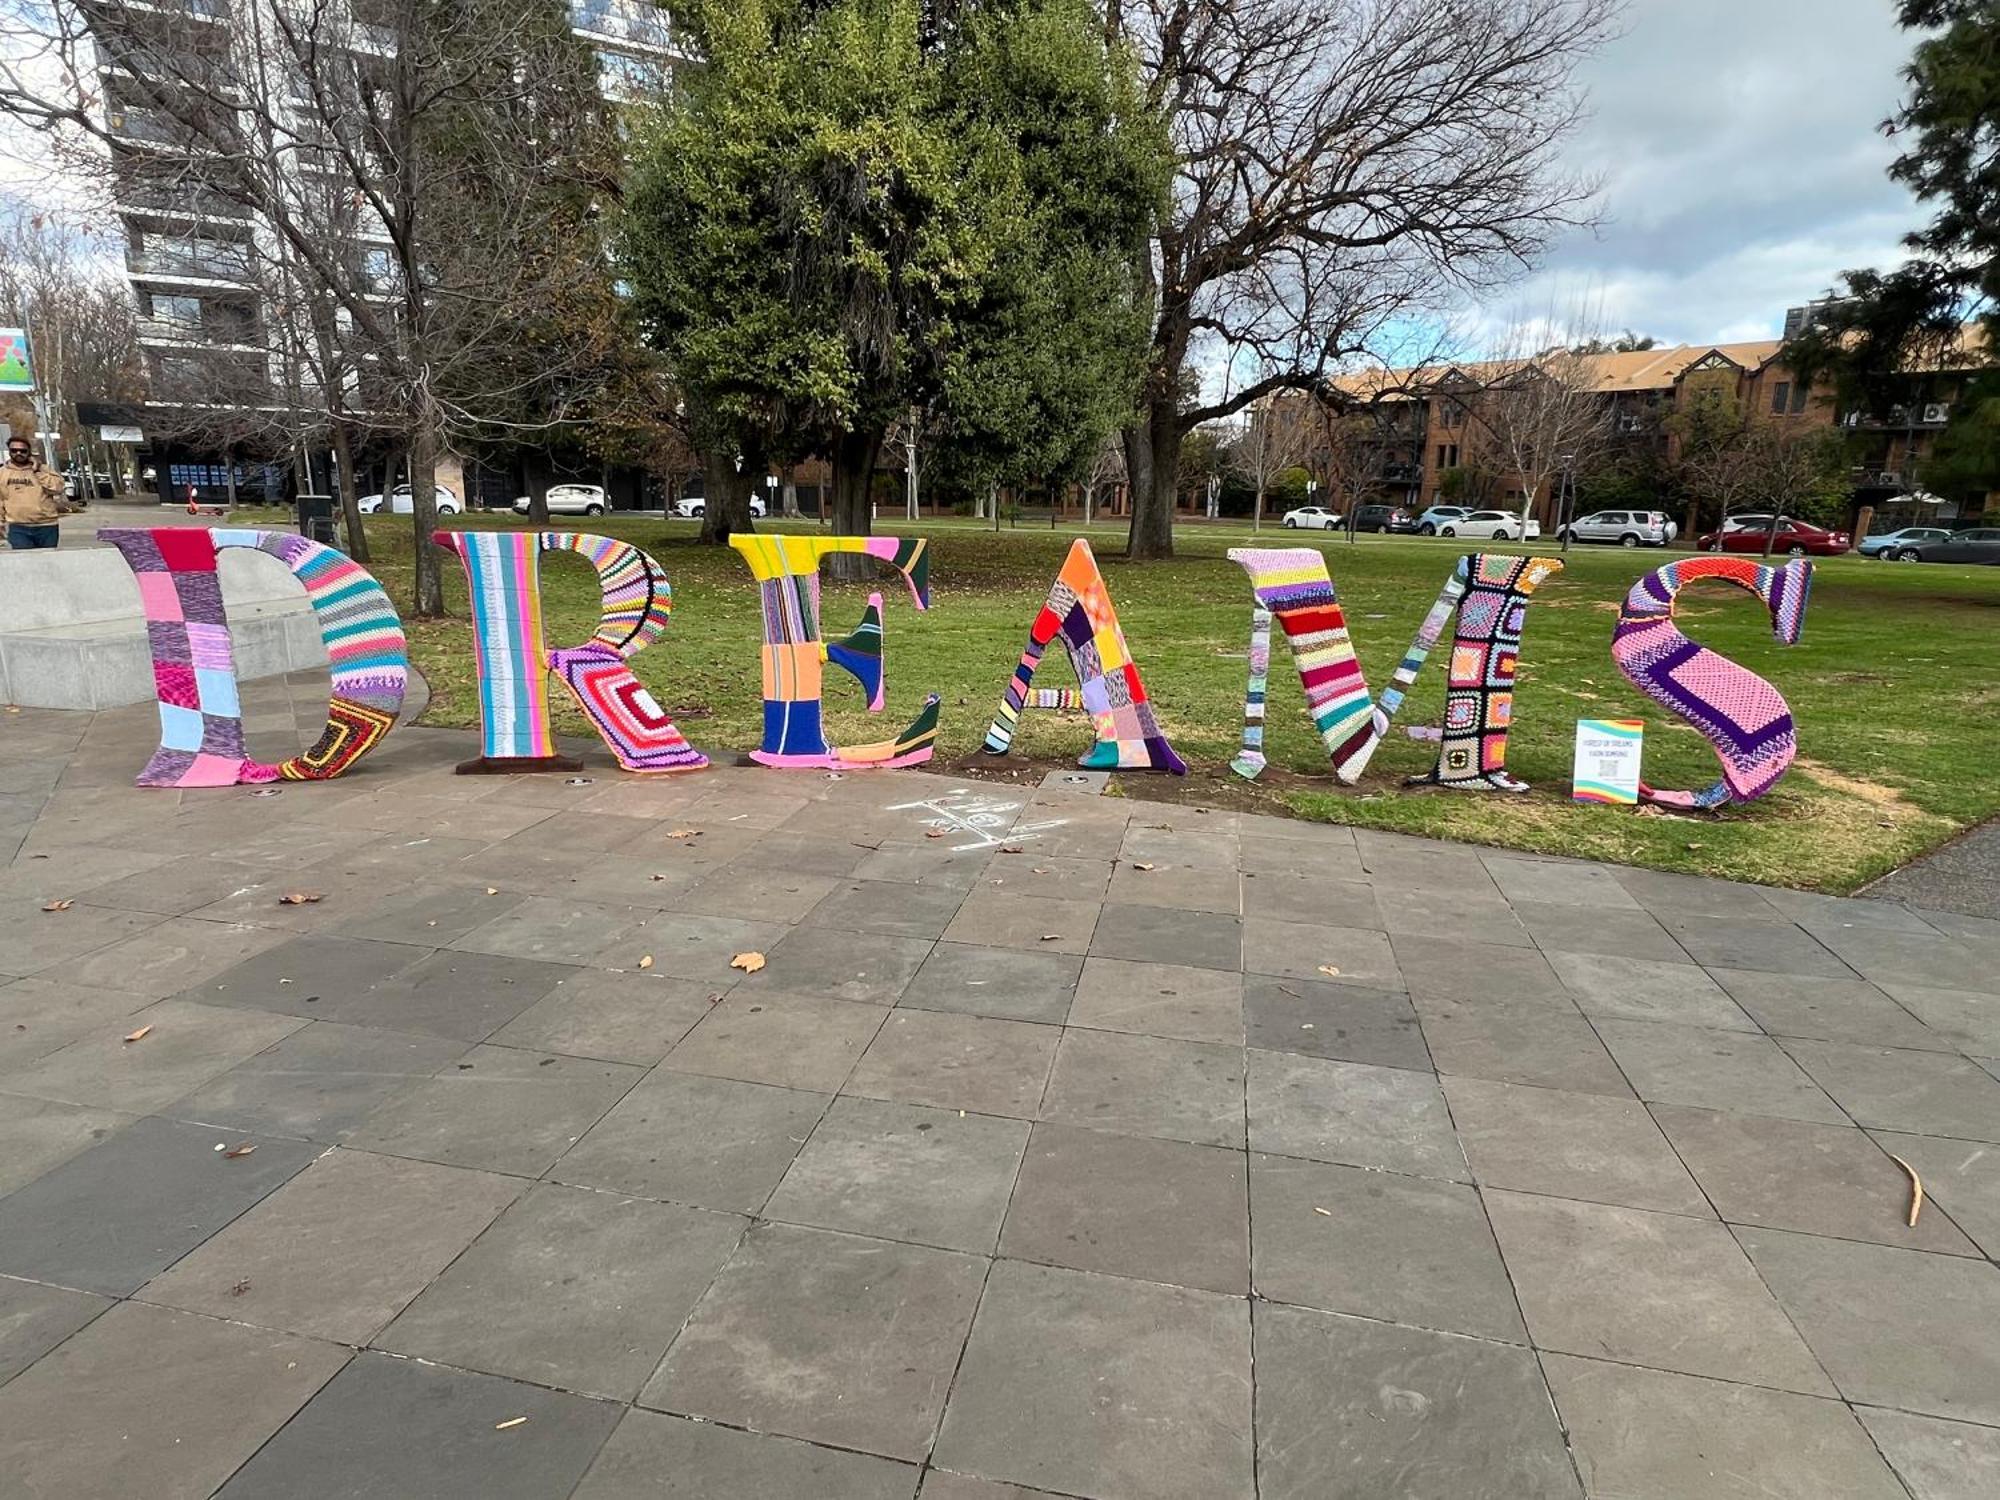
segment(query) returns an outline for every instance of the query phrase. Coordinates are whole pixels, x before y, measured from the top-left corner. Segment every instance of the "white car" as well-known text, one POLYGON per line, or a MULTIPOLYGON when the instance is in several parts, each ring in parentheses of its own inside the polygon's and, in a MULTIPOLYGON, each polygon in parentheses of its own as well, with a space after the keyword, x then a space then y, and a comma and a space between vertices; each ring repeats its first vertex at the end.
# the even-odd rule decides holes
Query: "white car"
POLYGON ((1305 506, 1284 513, 1282 523, 1284 527, 1294 529, 1339 529, 1343 523, 1343 517, 1337 513, 1318 506, 1305 506))
POLYGON ((1438 535, 1445 537, 1462 537, 1510 541, 1537 540, 1542 535, 1538 521, 1530 519, 1525 522, 1516 514, 1495 510, 1475 510, 1439 526, 1438 535))
MULTIPOLYGON (((411 514, 413 510, 413 492, 410 486, 402 485, 391 491, 387 497, 378 494, 360 497, 358 508, 362 514, 411 514)), ((435 508, 439 515, 460 513, 462 507, 458 496, 442 485, 435 485, 435 508)))
POLYGON ((1418 518, 1416 529, 1419 534, 1427 536, 1446 534, 1441 530, 1447 525, 1453 525, 1472 513, 1472 508, 1452 505, 1435 505, 1424 511, 1418 518))
POLYGON ((1675 525, 1661 512, 1616 510, 1598 512, 1575 519, 1565 528, 1571 541, 1612 543, 1631 548, 1643 545, 1665 547, 1675 535, 1675 525))
MULTIPOLYGON (((551 515, 602 515, 609 507, 605 490, 599 485, 573 483, 553 485, 546 492, 547 513, 551 515)), ((530 514, 531 502, 529 497, 518 497, 512 506, 516 514, 524 516, 530 514)))
MULTIPOLYGON (((682 498, 675 502, 672 513, 679 518, 688 519, 701 519, 705 513, 705 501, 702 496, 682 498)), ((753 518, 764 518, 767 512, 766 504, 762 499, 752 496, 750 500, 750 512, 753 518)))

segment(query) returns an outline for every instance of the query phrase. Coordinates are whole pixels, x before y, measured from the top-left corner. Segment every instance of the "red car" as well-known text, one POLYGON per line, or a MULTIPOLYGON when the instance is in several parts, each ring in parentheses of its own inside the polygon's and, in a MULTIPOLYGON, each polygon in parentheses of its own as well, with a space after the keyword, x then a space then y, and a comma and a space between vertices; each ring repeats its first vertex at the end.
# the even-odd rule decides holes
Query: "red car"
MULTIPOLYGON (((1849 552, 1853 543, 1846 531, 1832 531, 1789 518, 1779 520, 1772 546, 1773 553, 1794 556, 1812 555, 1835 556, 1849 552)), ((1762 554, 1769 534, 1767 522, 1753 526, 1732 527, 1702 535, 1697 544, 1702 551, 1762 554)))

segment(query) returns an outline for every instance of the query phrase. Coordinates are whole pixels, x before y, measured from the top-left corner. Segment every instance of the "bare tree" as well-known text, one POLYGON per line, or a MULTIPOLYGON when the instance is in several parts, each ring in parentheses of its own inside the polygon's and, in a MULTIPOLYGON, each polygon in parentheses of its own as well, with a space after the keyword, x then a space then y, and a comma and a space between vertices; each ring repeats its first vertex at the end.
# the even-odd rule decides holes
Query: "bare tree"
POLYGON ((1593 186, 1560 170, 1555 150, 1579 117, 1574 68, 1608 35, 1617 0, 1122 0, 1107 22, 1136 49, 1178 154, 1177 179, 1154 240, 1154 335, 1138 416, 1125 436, 1135 501, 1128 550, 1135 557, 1169 556, 1178 451, 1189 428, 1244 409, 1275 389, 1321 389, 1329 373, 1385 344, 1401 321, 1496 285, 1532 263, 1553 233, 1586 219, 1593 186), (1233 368, 1239 358, 1259 373, 1237 388, 1187 397, 1188 372, 1200 362, 1233 368))
POLYGON ((1309 422, 1309 402, 1298 395, 1287 401, 1274 391, 1248 410, 1241 433, 1229 447, 1229 464, 1254 487, 1253 531, 1261 529, 1267 495, 1278 475, 1303 463, 1311 446, 1312 431, 1309 422))
MULTIPOLYGON (((1612 445, 1613 417, 1610 400, 1600 393, 1593 359, 1558 347, 1531 358, 1509 358, 1499 363, 1480 392, 1468 402, 1471 415, 1482 429, 1492 466, 1515 479, 1521 490, 1521 515, 1533 518, 1541 501, 1562 483, 1594 471, 1604 460, 1612 445)), ((1560 527, 1568 518, 1552 514, 1551 520, 1560 527)))
POLYGON ((616 192, 616 153, 589 52, 570 35, 567 8, 554 0, 239 0, 219 23, 213 6, 96 8, 80 0, 0 0, 0 113, 61 140, 73 166, 129 191, 135 176, 177 205, 227 204, 252 220, 239 241, 263 243, 301 290, 309 332, 294 342, 339 371, 321 390, 347 392, 345 414, 389 431, 407 456, 417 536, 416 613, 442 614, 440 564, 427 539, 435 523, 435 465, 446 444, 504 430, 539 430, 564 420, 609 336, 608 269, 592 231, 601 200, 616 192), (328 223, 329 202, 349 206, 353 230, 328 223))
POLYGON ((132 401, 143 395, 143 376, 133 309, 122 282, 112 270, 106 243, 89 229, 18 210, 0 220, 0 323, 26 328, 33 348, 35 375, 60 439, 66 449, 89 438, 76 419, 77 400, 132 401))

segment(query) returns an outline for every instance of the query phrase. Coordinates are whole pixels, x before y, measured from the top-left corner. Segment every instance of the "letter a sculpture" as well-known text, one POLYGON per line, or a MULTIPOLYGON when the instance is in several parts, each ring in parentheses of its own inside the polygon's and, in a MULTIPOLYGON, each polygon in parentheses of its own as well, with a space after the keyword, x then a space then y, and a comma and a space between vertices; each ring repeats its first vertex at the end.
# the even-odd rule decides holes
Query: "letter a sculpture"
POLYGON ((1640 801, 1684 809, 1710 809, 1763 796, 1779 779, 1797 754, 1795 724, 1787 702, 1774 686, 1754 672, 1683 635, 1673 618, 1680 589, 1699 579, 1714 578, 1747 590, 1767 606, 1776 640, 1790 646, 1799 640, 1810 593, 1813 565, 1803 558, 1775 568, 1742 557, 1698 556, 1660 567, 1633 584, 1622 609, 1610 650, 1621 672, 1634 686, 1695 727, 1709 741, 1722 765, 1722 778, 1703 791, 1659 790, 1641 782, 1640 801))
POLYGON ((1046 600, 1031 627, 1027 645, 985 739, 984 751, 998 755, 1009 751, 1024 707, 1073 707, 1067 690, 1032 690, 1033 676, 1050 642, 1060 639, 1079 682, 1081 705, 1091 714, 1098 741, 1077 763, 1084 768, 1165 771, 1184 775, 1187 768, 1159 728, 1089 542, 1075 540, 1046 600))
POLYGON ((216 787, 280 780, 324 780, 343 774, 388 733, 402 707, 408 675, 405 635, 389 598, 370 574, 343 554, 295 534, 243 529, 102 529, 97 536, 119 550, 137 578, 151 648, 162 741, 137 780, 142 787, 216 787), (231 547, 262 551, 284 565, 303 585, 328 652, 333 679, 326 728, 313 747, 274 766, 247 756, 233 643, 221 594, 218 552, 231 547))
POLYGON ((844 639, 828 643, 820 637, 820 560, 829 553, 857 553, 874 557, 900 571, 919 610, 929 608, 927 541, 889 537, 815 537, 738 534, 729 543, 744 556, 762 593, 765 637, 762 649, 764 732, 761 748, 749 753, 759 763, 780 768, 889 769, 921 763, 932 757, 939 719, 939 695, 929 694, 918 718, 895 739, 856 747, 835 748, 827 742, 822 721, 823 669, 828 662, 848 672, 862 685, 870 712, 880 712, 885 701, 881 594, 870 594, 860 626, 844 639))

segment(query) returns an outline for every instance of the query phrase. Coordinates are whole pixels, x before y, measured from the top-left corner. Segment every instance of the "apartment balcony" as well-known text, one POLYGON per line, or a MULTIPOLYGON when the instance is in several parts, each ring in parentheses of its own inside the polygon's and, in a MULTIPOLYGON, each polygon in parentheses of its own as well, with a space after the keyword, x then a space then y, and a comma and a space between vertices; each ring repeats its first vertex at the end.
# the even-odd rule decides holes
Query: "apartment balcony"
POLYGON ((1913 430, 1928 431, 1940 429, 1949 424, 1950 406, 1942 401, 1893 406, 1880 413, 1855 410, 1844 413, 1839 420, 1840 426, 1856 431, 1901 432, 1913 430))
POLYGON ((623 49, 665 55, 677 51, 671 20, 666 11, 643 0, 571 0, 572 29, 590 40, 623 49))
POLYGON ((133 279, 201 285, 247 286, 250 278, 250 259, 248 246, 232 247, 218 242, 212 249, 193 251, 179 249, 147 250, 128 249, 125 259, 126 269, 133 279))
POLYGON ((255 322, 242 319, 190 320, 186 318, 142 315, 136 319, 136 329, 140 344, 174 349, 207 348, 253 350, 259 347, 260 329, 255 322))

